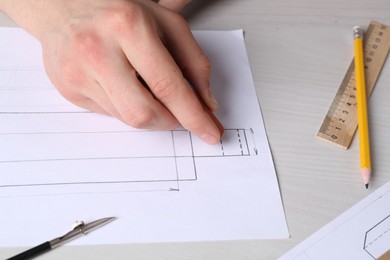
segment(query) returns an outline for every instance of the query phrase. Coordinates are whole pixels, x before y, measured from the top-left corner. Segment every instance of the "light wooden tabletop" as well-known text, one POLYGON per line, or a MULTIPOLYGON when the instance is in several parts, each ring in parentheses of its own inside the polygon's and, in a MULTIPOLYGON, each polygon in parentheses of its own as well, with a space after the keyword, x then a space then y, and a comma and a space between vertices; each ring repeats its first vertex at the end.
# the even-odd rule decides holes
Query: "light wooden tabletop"
MULTIPOLYGON (((112 245, 108 246, 66 246, 45 255, 38 259, 205 259, 275 259, 323 226, 390 179, 390 137, 388 133, 390 126, 390 65, 388 61, 384 68, 368 104, 370 121, 373 174, 369 190, 365 189, 360 176, 358 143, 356 136, 349 150, 344 150, 316 139, 316 134, 336 92, 352 59, 353 51, 352 28, 356 25, 367 26, 372 19, 390 26, 390 2, 386 0, 253 0, 194 0, 184 13, 193 29, 214 30, 244 29, 249 57, 258 96, 262 110, 279 181, 291 238, 283 240, 228 241, 220 242, 112 245)), ((20 251, 20 248, 0 248, 0 258, 2 259, 20 251)), ((14 24, 0 13, 0 25, 6 26, 14 24)))

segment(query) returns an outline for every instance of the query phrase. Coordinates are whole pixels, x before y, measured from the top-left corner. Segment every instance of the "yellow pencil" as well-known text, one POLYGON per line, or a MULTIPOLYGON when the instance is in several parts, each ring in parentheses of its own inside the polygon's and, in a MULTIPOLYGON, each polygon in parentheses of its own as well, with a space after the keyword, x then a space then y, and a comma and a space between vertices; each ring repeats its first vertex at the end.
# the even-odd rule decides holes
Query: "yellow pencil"
POLYGON ((354 55, 356 90, 357 103, 358 125, 359 136, 360 154, 360 164, 362 171, 362 175, 364 183, 366 188, 368 188, 371 171, 370 145, 369 138, 367 107, 366 87, 365 76, 364 60, 363 47, 363 30, 357 26, 353 28, 354 38, 354 55))

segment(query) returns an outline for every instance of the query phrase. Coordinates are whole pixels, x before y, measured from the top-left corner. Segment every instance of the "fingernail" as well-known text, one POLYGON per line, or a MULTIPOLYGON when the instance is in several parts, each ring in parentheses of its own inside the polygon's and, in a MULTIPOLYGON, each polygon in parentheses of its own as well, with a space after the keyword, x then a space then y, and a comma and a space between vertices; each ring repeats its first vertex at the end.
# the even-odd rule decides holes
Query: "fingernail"
POLYGON ((219 142, 219 140, 216 136, 209 134, 205 134, 199 137, 205 142, 209 144, 215 144, 219 142))

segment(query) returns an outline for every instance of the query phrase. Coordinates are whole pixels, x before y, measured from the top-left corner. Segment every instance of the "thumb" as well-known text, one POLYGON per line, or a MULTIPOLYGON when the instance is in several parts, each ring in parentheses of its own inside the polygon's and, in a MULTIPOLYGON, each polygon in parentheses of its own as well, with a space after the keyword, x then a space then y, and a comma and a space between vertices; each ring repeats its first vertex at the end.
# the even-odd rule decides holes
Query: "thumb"
POLYGON ((161 0, 157 2, 166 8, 176 12, 180 12, 187 4, 191 2, 191 0, 161 0))

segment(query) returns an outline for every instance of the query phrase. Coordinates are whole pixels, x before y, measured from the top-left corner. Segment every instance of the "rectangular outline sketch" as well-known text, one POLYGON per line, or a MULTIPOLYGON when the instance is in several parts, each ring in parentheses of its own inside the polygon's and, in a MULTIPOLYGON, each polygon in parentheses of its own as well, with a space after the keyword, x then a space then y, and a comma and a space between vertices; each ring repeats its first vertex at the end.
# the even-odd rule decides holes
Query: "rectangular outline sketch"
MULTIPOLYGON (((250 139, 247 138, 248 133, 253 134, 253 130, 237 129, 225 129, 225 139, 230 139, 225 144, 222 140, 219 145, 211 147, 206 146, 198 140, 194 140, 191 133, 185 130, 177 130, 167 131, 162 135, 171 135, 171 147, 166 150, 164 154, 154 154, 153 147, 145 148, 141 151, 131 152, 127 155, 114 157, 108 156, 85 157, 81 156, 74 158, 65 157, 60 154, 55 157, 56 153, 52 149, 46 157, 25 158, 5 159, 4 157, 0 159, 0 168, 6 164, 9 169, 10 165, 15 165, 14 175, 23 170, 23 174, 28 174, 36 168, 39 168, 41 172, 43 165, 49 164, 54 164, 66 166, 63 163, 68 165, 74 162, 79 163, 80 161, 97 163, 102 160, 115 162, 136 159, 146 160, 151 159, 154 164, 158 160, 169 160, 174 164, 170 174, 166 175, 159 173, 158 178, 149 178, 129 180, 114 180, 98 181, 86 180, 78 182, 60 181, 49 183, 47 176, 42 178, 42 182, 19 184, 15 184, 2 182, 0 188, 43 186, 44 185, 55 185, 59 186, 63 185, 100 184, 106 184, 143 183, 147 182, 154 183, 159 182, 164 183, 168 183, 170 187, 166 190, 178 190, 178 184, 171 184, 171 182, 186 181, 192 181, 197 180, 196 163, 196 158, 239 156, 247 156, 251 155, 250 146, 250 139), (177 146, 179 139, 181 144, 177 146), (210 149, 204 150, 205 146, 210 149)), ((3 140, 12 137, 20 139, 24 137, 30 139, 30 135, 37 136, 43 136, 43 138, 57 138, 64 139, 68 136, 84 134, 91 135, 103 135, 103 137, 96 137, 94 138, 105 139, 104 135, 125 135, 129 133, 136 135, 138 140, 145 140, 149 133, 157 134, 151 131, 124 132, 70 133, 48 133, 0 134, 0 143, 4 142, 3 140)), ((55 140, 51 140, 50 143, 59 143, 55 140)), ((73 140, 65 140, 65 143, 69 143, 73 140)), ((34 154, 29 153, 28 156, 34 156, 34 154)), ((78 144, 84 146, 89 144, 78 144)), ((41 179, 37 175, 37 180, 41 179)), ((41 139, 36 142, 39 144, 41 139)))
MULTIPOLYGON (((60 175, 59 180, 48 182, 50 176, 43 177, 35 183, 9 183, 1 182, 0 188, 7 188, 7 192, 14 187, 38 188, 42 186, 56 186, 56 191, 66 192, 65 187, 74 186, 100 186, 100 189, 105 189, 104 184, 116 184, 127 191, 149 191, 153 190, 180 191, 179 181, 197 181, 196 158, 239 156, 258 155, 252 129, 225 129, 224 137, 218 146, 208 150, 192 137, 190 132, 183 130, 165 131, 165 139, 170 139, 170 143, 166 145, 168 149, 162 154, 153 154, 153 148, 148 149, 149 153, 142 153, 124 154, 116 156, 100 156, 82 155, 76 158, 58 155, 53 157, 54 150, 51 146, 51 154, 47 157, 36 157, 36 153, 28 153, 35 158, 19 158, 23 155, 18 155, 18 158, 0 158, 0 169, 11 164, 15 165, 15 172, 23 172, 28 175, 25 169, 39 176, 42 171, 50 172, 54 167, 68 167, 71 175, 80 168, 80 163, 87 164, 98 164, 104 162, 102 168, 110 169, 108 162, 123 164, 117 169, 132 169, 137 168, 138 174, 134 173, 130 179, 122 177, 125 173, 118 179, 114 177, 98 180, 85 180, 81 179, 77 182, 70 182, 60 175), (170 169, 161 169, 158 175, 142 172, 141 167, 134 167, 131 162, 135 159, 142 161, 153 159, 153 163, 164 161, 171 165, 170 169), (183 134, 188 141, 183 141, 183 134), (186 151, 182 151, 183 147, 187 147, 186 151), (198 146, 203 147, 200 151, 198 146), (252 134, 252 138, 247 137, 252 134), (179 146, 178 141, 182 142, 179 146)), ((42 123, 50 119, 49 115, 54 114, 59 117, 69 114, 77 114, 85 120, 90 120, 92 113, 71 105, 60 96, 47 78, 43 68, 19 68, 11 70, 0 68, 0 78, 4 78, 8 85, 0 85, 0 92, 12 91, 15 97, 15 92, 21 92, 17 96, 21 100, 13 100, 11 105, 7 105, 6 99, 0 107, 0 116, 19 116, 18 120, 36 120, 42 123), (42 95, 48 95, 47 104, 27 104, 36 100, 32 97, 37 94, 42 95), (15 71, 21 76, 15 77, 15 71)), ((133 135, 146 135, 152 131, 91 131, 87 132, 78 130, 70 131, 48 129, 43 131, 34 129, 30 132, 20 132, 16 133, 0 131, 0 144, 4 143, 4 139, 11 138, 19 139, 26 138, 25 143, 30 143, 32 139, 47 138, 52 139, 52 144, 57 143, 56 136, 60 139, 69 138, 69 142, 73 142, 71 137, 76 135, 101 136, 125 135, 129 133, 133 135)), ((144 136, 136 140, 144 140, 144 136)), ((18 180, 24 180, 20 176, 18 180)), ((148 162, 142 164, 147 166, 148 162)))
MULTIPOLYGON (((170 135, 170 145, 163 154, 155 154, 152 147, 143 147, 143 151, 131 152, 127 155, 113 157, 104 155, 92 157, 84 156, 72 158, 61 155, 61 147, 58 147, 60 154, 50 149, 50 157, 38 157, 28 149, 28 155, 35 158, 19 158, 10 159, 4 157, 0 159, 0 172, 2 167, 14 167, 13 174, 21 174, 16 180, 23 180, 22 174, 33 174, 38 182, 32 183, 11 183, 1 182, 0 188, 7 188, 8 195, 11 188, 18 188, 25 187, 30 189, 42 186, 55 186, 64 193, 70 185, 76 186, 89 185, 99 185, 100 189, 104 189, 104 184, 117 184, 127 191, 180 191, 179 181, 197 181, 196 160, 203 158, 214 157, 244 156, 257 155, 252 129, 226 129, 223 140, 217 146, 207 146, 197 139, 193 138, 191 133, 185 130, 175 130, 161 132, 165 136, 170 135), (105 175, 109 179, 98 180, 82 179, 83 172, 75 172, 80 164, 84 165, 95 164, 90 168, 94 171, 105 167, 107 171, 117 165, 117 169, 132 169, 129 175, 125 173, 105 175), (143 165, 155 164, 164 161, 161 165, 172 165, 169 169, 164 168, 157 174, 144 171, 138 167, 136 174, 130 164, 133 159, 142 161, 143 165), (54 178, 50 183, 50 170, 57 167, 73 169, 72 173, 73 179, 76 174, 80 181, 74 182, 66 180, 66 176, 56 177, 63 181, 54 178), (124 167, 128 163, 130 167, 124 167), (249 134, 253 138, 248 138, 249 134), (104 166, 99 166, 100 162, 104 166), (43 173, 42 177, 38 176, 43 173)), ((77 135, 103 135, 94 139, 106 139, 104 135, 125 135, 129 133, 136 135, 138 140, 143 140, 150 133, 157 134, 152 131, 129 131, 127 132, 105 132, 85 133, 81 132, 75 133, 34 133, 0 134, 0 143, 5 143, 4 139, 14 138, 19 140, 26 137, 26 144, 29 138, 39 136, 43 138, 61 138, 66 143, 72 143, 71 137, 68 141, 66 137, 77 135)), ((48 143, 58 144, 57 140, 53 140, 48 143)), ((81 143, 80 146, 87 146, 89 143, 81 143)), ((82 168, 78 171, 88 170, 88 168, 82 168)), ((99 177, 95 172, 91 175, 99 177)), ((36 143, 42 143, 39 138, 36 143)), ((76 138, 73 143, 80 139, 76 138)))

